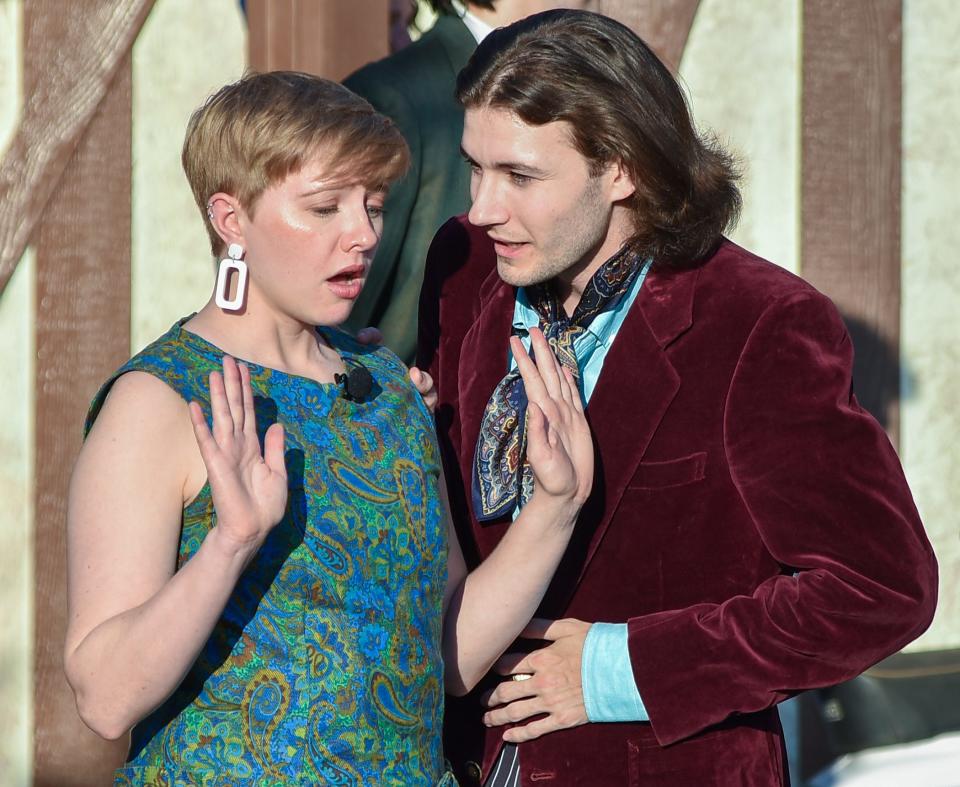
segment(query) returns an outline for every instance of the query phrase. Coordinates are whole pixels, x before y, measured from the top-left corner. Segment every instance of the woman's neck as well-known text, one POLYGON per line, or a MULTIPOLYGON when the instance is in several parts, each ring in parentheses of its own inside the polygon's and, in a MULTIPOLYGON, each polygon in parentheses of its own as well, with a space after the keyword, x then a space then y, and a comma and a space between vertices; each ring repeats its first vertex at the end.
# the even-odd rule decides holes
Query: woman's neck
POLYGON ((236 358, 248 360, 261 366, 325 382, 332 382, 334 374, 343 373, 343 364, 336 350, 328 346, 313 326, 289 317, 277 317, 267 309, 254 307, 235 313, 222 311, 212 299, 184 325, 185 329, 200 336, 236 358))

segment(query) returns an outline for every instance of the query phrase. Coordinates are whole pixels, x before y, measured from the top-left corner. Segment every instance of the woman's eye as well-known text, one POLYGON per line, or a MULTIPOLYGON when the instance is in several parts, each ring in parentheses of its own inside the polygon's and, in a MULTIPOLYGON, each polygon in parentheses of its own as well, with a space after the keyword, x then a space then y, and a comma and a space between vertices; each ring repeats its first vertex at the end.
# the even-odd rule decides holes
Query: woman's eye
POLYGON ((372 218, 378 218, 383 216, 385 212, 383 206, 377 205, 367 205, 366 208, 368 215, 372 218))
POLYGON ((336 206, 319 206, 311 209, 314 214, 319 216, 324 217, 330 216, 336 213, 338 209, 336 206))

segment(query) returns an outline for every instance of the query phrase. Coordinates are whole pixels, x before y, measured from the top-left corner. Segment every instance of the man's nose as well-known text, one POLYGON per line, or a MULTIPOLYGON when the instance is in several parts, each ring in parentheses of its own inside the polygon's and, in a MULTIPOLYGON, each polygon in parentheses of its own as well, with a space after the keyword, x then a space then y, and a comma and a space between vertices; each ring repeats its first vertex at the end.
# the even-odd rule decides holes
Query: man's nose
POLYGON ((470 223, 476 226, 491 226, 505 223, 507 219, 507 210, 496 182, 492 177, 486 177, 478 180, 475 184, 472 203, 468 216, 470 223))

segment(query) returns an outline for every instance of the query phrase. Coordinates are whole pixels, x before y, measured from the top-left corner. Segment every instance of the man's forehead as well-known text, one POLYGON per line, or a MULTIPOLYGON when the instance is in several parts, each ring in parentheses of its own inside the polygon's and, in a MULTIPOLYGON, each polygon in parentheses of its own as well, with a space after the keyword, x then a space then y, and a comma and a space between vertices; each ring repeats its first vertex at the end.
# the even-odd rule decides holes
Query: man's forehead
POLYGON ((538 125, 526 122, 515 112, 507 108, 485 106, 466 109, 465 116, 463 148, 466 155, 473 158, 487 150, 503 153, 510 151, 511 157, 533 159, 557 153, 579 153, 574 144, 573 126, 569 123, 561 120, 538 125))

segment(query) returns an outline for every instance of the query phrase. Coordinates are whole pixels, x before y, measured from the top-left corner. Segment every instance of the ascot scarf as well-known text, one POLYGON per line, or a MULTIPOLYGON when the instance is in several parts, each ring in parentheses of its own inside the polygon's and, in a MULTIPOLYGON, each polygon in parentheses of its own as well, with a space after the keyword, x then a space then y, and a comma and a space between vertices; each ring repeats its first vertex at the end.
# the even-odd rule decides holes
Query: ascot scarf
MULTIPOLYGON (((527 426, 527 398, 520 372, 515 368, 510 370, 496 387, 484 411, 474 459, 472 501, 477 521, 486 521, 498 518, 525 504, 533 493, 533 474, 526 456, 527 426)), ((579 366, 574 348, 576 339, 585 332, 595 317, 615 304, 630 288, 637 274, 644 268, 642 258, 625 246, 604 263, 590 279, 572 315, 568 318, 548 282, 526 287, 527 298, 539 317, 539 326, 561 365, 579 379, 579 366)))

